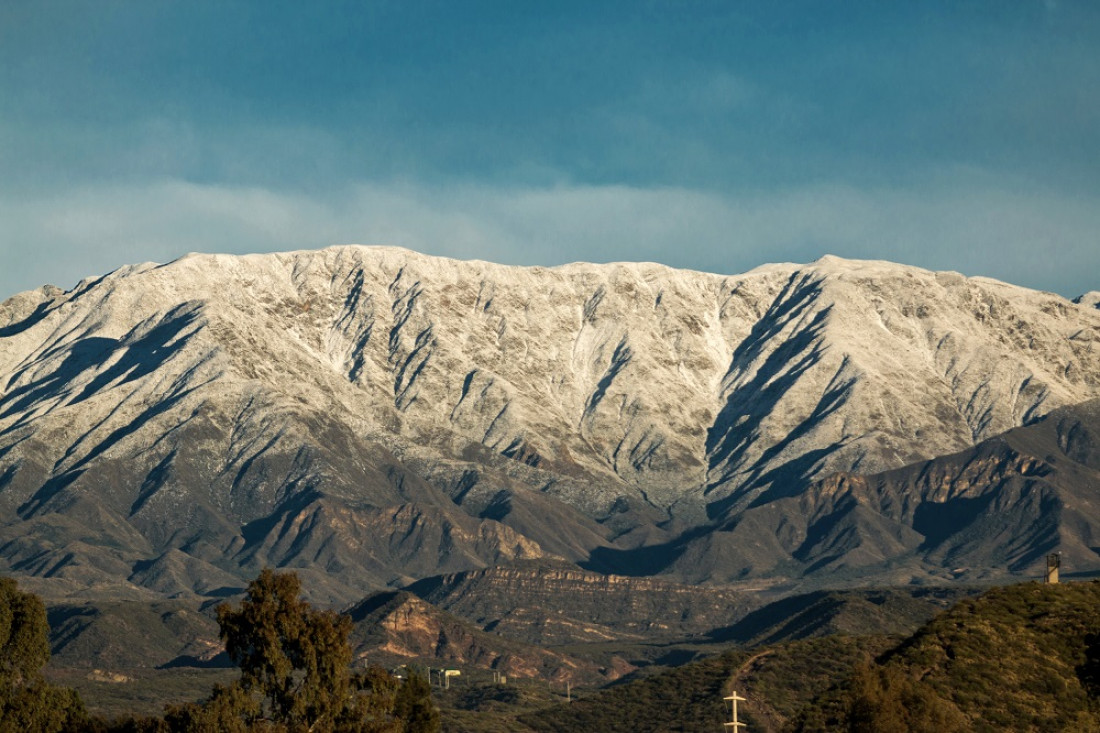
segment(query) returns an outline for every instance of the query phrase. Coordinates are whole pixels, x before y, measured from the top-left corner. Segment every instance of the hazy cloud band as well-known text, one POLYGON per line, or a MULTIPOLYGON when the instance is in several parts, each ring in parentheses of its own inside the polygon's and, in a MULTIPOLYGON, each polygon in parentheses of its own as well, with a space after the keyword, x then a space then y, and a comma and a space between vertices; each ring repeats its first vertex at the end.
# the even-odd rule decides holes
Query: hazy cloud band
POLYGON ((1100 201, 1010 189, 962 178, 922 189, 856 189, 845 185, 823 184, 739 196, 678 188, 639 188, 624 186, 567 186, 547 188, 500 188, 476 185, 444 186, 361 184, 321 195, 166 180, 145 184, 99 185, 0 199, 5 234, 0 240, 0 298, 49 282, 66 287, 87 276, 101 274, 104 264, 170 260, 190 251, 238 253, 316 248, 341 243, 387 244, 450 257, 487 259, 511 264, 552 265, 573 261, 660 261, 671 266, 725 273, 742 272, 765 262, 813 260, 826 253, 853 258, 889 258, 932 269, 954 269, 1072 296, 1100 288, 1095 274, 1100 271, 1100 201))

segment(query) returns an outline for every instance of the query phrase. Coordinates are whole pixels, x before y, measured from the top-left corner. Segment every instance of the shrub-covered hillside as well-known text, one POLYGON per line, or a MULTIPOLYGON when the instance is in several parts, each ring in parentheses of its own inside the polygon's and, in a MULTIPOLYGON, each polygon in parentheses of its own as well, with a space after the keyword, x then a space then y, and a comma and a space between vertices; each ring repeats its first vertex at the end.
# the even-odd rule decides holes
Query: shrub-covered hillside
POLYGON ((734 689, 749 699, 741 705, 741 718, 754 731, 864 731, 874 733, 969 731, 1100 731, 1100 582, 1054 585, 1026 584, 994 589, 977 598, 966 599, 934 618, 909 638, 835 635, 771 646, 734 650, 627 684, 612 687, 573 702, 519 717, 524 725, 541 733, 583 730, 618 731, 717 731, 725 719, 720 698, 734 689))
POLYGON ((1100 731, 1100 581, 1055 585, 1025 584, 994 589, 975 599, 965 600, 933 620, 877 664, 865 666, 839 688, 822 697, 802 713, 795 730, 938 731, 963 730, 986 731, 1100 731))
POLYGON ((730 720, 722 699, 733 688, 749 699, 740 707, 740 719, 749 723, 753 731, 777 730, 803 707, 837 681, 848 677, 857 665, 891 646, 889 637, 836 635, 753 649, 733 650, 626 684, 615 686, 583 698, 567 706, 559 705, 519 718, 526 726, 540 733, 565 733, 575 731, 600 731, 604 733, 626 733, 679 731, 704 733, 722 729, 723 722, 730 720))

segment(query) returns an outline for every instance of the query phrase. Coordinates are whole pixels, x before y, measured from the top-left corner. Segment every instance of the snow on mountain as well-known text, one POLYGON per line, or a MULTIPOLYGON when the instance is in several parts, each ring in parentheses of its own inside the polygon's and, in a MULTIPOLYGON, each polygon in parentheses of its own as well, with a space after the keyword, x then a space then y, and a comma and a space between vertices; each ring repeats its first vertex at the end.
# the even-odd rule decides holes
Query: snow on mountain
POLYGON ((958 451, 1066 405, 1100 396, 1100 312, 1049 294, 988 280, 885 263, 825 258, 809 265, 772 264, 735 277, 684 271, 646 263, 522 268, 430 257, 395 248, 343 246, 318 251, 249 256, 191 255, 165 265, 133 265, 63 292, 47 286, 0 303, 0 503, 8 520, 0 531, 0 560, 13 570, 75 589, 104 585, 187 593, 272 563, 315 571, 334 597, 418 577, 549 555, 587 562, 595 552, 627 554, 790 495, 835 472, 873 473, 958 451))

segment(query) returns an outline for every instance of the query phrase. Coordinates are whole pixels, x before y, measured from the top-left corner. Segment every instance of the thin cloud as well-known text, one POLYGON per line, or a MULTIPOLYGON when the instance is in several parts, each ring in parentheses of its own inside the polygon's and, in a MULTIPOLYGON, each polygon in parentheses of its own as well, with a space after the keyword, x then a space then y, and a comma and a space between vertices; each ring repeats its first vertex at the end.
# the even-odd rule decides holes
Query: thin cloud
POLYGON ((315 248, 341 243, 398 245, 431 254, 521 264, 553 265, 573 261, 659 261, 671 266, 725 273, 742 272, 769 261, 811 261, 827 253, 854 258, 888 259, 934 269, 955 269, 1073 296, 1100 287, 1093 274, 1100 271, 1100 201, 1003 188, 961 177, 921 189, 862 189, 829 183, 740 196, 677 188, 640 188, 625 186, 566 186, 546 188, 503 188, 473 185, 445 186, 358 184, 330 194, 282 193, 262 188, 196 184, 170 180, 148 184, 85 187, 35 196, 0 198, 0 217, 6 229, 0 244, 0 298, 51 281, 62 287, 133 261, 168 261, 190 251, 241 253, 315 248))

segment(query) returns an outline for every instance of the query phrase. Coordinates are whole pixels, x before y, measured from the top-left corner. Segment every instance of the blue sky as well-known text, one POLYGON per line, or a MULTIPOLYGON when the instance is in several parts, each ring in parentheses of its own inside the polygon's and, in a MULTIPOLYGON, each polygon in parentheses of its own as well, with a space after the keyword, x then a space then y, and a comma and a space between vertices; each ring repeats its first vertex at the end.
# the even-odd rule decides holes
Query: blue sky
POLYGON ((63 287, 129 262, 169 260, 190 251, 243 253, 320 247, 338 243, 392 244, 440 255, 522 264, 640 260, 724 273, 742 272, 764 262, 813 260, 827 253, 963 271, 1073 296, 1100 287, 1100 7, 1090 0, 1009 0, 938 2, 373 2, 159 2, 8 0, 0 5, 0 249, 0 298, 49 282, 63 287))

